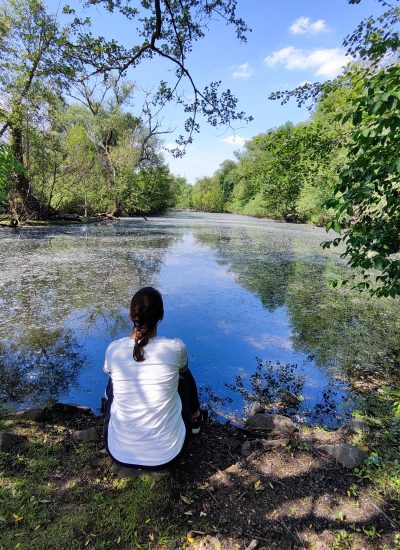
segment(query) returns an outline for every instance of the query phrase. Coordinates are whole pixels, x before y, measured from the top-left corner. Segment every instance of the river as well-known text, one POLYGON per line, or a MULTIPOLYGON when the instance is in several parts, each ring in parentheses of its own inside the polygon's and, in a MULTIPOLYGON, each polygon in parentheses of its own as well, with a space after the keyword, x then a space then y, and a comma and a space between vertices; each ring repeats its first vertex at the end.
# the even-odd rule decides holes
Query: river
POLYGON ((0 325, 0 371, 2 378, 1 401, 19 406, 45 403, 57 400, 98 407, 106 382, 102 368, 105 349, 112 340, 130 334, 128 307, 132 294, 142 286, 155 286, 163 293, 165 304, 165 318, 159 328, 159 335, 182 338, 188 346, 190 366, 201 389, 202 397, 220 418, 240 419, 254 392, 267 402, 277 402, 282 388, 301 397, 301 404, 288 411, 299 421, 331 426, 340 425, 350 413, 358 395, 349 389, 365 390, 372 385, 388 383, 399 364, 399 300, 375 299, 347 288, 337 289, 328 286, 328 281, 347 272, 338 250, 324 252, 319 245, 327 236, 323 229, 225 214, 205 214, 186 212, 172 212, 161 217, 126 219, 113 223, 25 228, 19 231, 2 230, 0 234, 0 302, 2 310, 0 325))

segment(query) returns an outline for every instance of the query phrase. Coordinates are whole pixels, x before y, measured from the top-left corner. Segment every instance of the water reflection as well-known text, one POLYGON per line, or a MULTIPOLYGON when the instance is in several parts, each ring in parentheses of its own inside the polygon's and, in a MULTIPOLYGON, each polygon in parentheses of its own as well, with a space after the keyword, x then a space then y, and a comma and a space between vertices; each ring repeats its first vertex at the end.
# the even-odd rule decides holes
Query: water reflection
POLYGON ((339 426, 347 417, 351 403, 340 390, 340 385, 331 379, 321 394, 319 401, 311 407, 309 401, 304 398, 304 393, 306 378, 306 374, 298 369, 297 365, 285 364, 257 359, 255 369, 246 381, 240 374, 236 378, 234 384, 226 384, 229 389, 240 394, 243 400, 246 410, 250 411, 251 403, 258 403, 269 412, 283 414, 293 418, 299 423, 309 423, 329 427, 339 426))
POLYGON ((289 237, 276 239, 274 235, 267 235, 259 228, 246 228, 234 227, 232 228, 220 228, 211 233, 196 231, 195 235, 198 242, 214 248, 218 251, 218 261, 223 265, 228 265, 230 270, 234 273, 236 282, 245 288, 257 294, 266 309, 272 311, 285 304, 285 298, 293 264, 292 243, 289 237))
POLYGON ((85 354, 87 338, 91 330, 102 325, 101 336, 105 343, 128 328, 124 310, 134 290, 141 286, 154 282, 160 269, 166 249, 179 239, 179 234, 149 233, 127 230, 122 226, 105 225, 61 228, 34 228, 4 235, 0 241, 2 266, 9 266, 2 271, 0 279, 0 302, 3 313, 0 324, 2 391, 1 397, 7 402, 46 402, 67 394, 76 386, 80 371, 97 368, 85 354))
POLYGON ((51 332, 33 329, 30 333, 28 339, 22 339, 7 346, 3 344, 0 348, 0 374, 2 382, 0 390, 0 400, 5 403, 44 404, 57 400, 59 394, 66 391, 72 386, 76 386, 79 372, 83 364, 84 356, 70 330, 62 332, 57 330, 51 332))
POLYGON ((266 331, 251 335, 246 339, 257 348, 266 351, 272 347, 293 349, 307 355, 310 361, 322 368, 335 368, 337 374, 351 380, 360 389, 366 381, 370 384, 381 385, 383 381, 389 383, 399 374, 400 354, 399 334, 400 330, 399 300, 375 298, 352 291, 348 288, 334 289, 327 284, 329 280, 342 277, 347 269, 336 255, 324 253, 319 247, 320 233, 317 240, 310 230, 281 234, 263 231, 258 228, 239 228, 235 227, 226 238, 226 229, 220 230, 218 234, 199 234, 196 238, 202 243, 207 243, 218 251, 218 261, 223 265, 228 265, 238 283, 255 294, 269 311, 275 311, 284 304, 291 327, 290 333, 274 334, 269 326, 266 331))
POLYGON ((333 289, 326 284, 328 280, 342 276, 344 268, 331 261, 326 263, 322 270, 315 270, 311 264, 296 263, 291 289, 288 295, 287 304, 294 329, 293 335, 294 345, 308 354, 311 359, 321 366, 333 365, 337 367, 341 374, 355 383, 358 388, 363 381, 368 381, 376 386, 381 386, 384 382, 389 383, 399 372, 400 349, 399 336, 400 331, 399 300, 377 298, 351 291, 347 288, 333 289), (307 281, 306 285, 300 281, 307 281))
POLYGON ((345 289, 331 289, 325 283, 344 269, 336 253, 321 250, 319 243, 326 237, 322 231, 306 227, 262 221, 238 216, 190 214, 144 220, 125 220, 120 223, 20 230, 19 234, 4 231, 0 236, 0 259, 4 268, 0 275, 0 298, 3 314, 0 320, 1 366, 5 388, 1 397, 7 401, 63 399, 97 407, 105 382, 102 367, 104 351, 111 340, 126 335, 132 326, 126 312, 132 293, 141 286, 154 285, 164 293, 166 316, 159 330, 167 337, 182 337, 188 345, 191 365, 200 384, 213 398, 221 414, 242 414, 244 396, 226 388, 239 376, 248 390, 258 367, 256 357, 265 362, 296 365, 296 374, 303 378, 301 411, 314 410, 313 422, 344 413, 342 403, 346 398, 346 381, 365 381, 392 376, 399 363, 399 301, 367 298, 345 289), (14 376, 20 389, 11 388, 14 376), (317 407, 325 400, 331 405, 317 407), (336 380, 338 375, 344 379, 342 384, 336 380))

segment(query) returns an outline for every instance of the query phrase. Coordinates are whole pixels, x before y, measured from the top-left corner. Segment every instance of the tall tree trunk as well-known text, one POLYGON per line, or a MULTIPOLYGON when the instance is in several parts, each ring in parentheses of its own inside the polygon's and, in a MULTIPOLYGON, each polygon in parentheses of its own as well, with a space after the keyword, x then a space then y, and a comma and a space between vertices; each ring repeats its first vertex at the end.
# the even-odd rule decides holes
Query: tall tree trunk
MULTIPOLYGON (((16 190, 22 201, 24 214, 36 219, 43 219, 46 213, 39 200, 33 194, 31 189, 29 180, 26 175, 25 171, 21 170, 13 174, 16 190)), ((11 128, 12 147, 14 158, 19 161, 20 165, 24 167, 23 141, 21 127, 17 124, 13 124, 11 128)))
POLYGON ((114 207, 110 213, 111 216, 117 218, 121 217, 122 213, 122 209, 121 207, 119 193, 117 193, 115 199, 114 207))
MULTIPOLYGON (((116 187, 116 170, 111 157, 110 153, 111 143, 114 136, 114 129, 109 129, 103 138, 101 142, 100 153, 102 168, 108 182, 111 182, 114 191, 116 187)), ((119 192, 116 191, 114 206, 111 211, 110 216, 118 218, 122 215, 119 192)))

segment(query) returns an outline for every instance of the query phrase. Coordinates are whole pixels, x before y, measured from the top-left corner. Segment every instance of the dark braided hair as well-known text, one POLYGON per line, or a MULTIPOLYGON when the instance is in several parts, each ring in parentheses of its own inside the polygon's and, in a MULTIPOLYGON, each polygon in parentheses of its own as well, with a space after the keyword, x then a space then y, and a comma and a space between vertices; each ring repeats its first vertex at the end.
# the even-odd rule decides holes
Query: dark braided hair
POLYGON ((134 360, 141 363, 144 359, 144 352, 143 348, 147 345, 150 335, 154 330, 158 322, 163 319, 164 313, 162 296, 159 291, 151 287, 143 287, 133 296, 130 307, 130 316, 134 324, 134 333, 135 341, 133 355, 134 360))

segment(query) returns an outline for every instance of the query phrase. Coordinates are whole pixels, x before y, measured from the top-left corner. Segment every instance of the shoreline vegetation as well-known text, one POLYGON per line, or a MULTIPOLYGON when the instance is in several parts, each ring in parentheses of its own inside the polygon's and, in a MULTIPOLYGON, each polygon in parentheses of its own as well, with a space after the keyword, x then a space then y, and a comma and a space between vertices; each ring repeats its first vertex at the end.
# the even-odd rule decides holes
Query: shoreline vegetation
MULTIPOLYGON (((1 452, 1 523, 0 548, 40 549, 183 548, 222 550, 303 548, 314 549, 398 549, 400 542, 400 518, 399 422, 388 416, 369 417, 355 426, 332 431, 302 426, 279 440, 278 433, 253 431, 248 418, 247 430, 211 420, 204 433, 192 440, 189 451, 174 469, 146 474, 135 469, 133 477, 113 466, 105 451, 101 437, 103 418, 92 414, 87 409, 57 404, 47 409, 45 415, 26 415, 1 408, 0 430, 20 436, 6 452, 1 452), (358 468, 345 468, 326 452, 327 446, 356 445, 367 457, 358 468), (270 441, 281 441, 276 445, 265 445, 265 436, 270 441), (83 442, 85 432, 92 434, 83 442)), ((259 411, 253 417, 268 417, 259 411)))
MULTIPOLYGON (((124 217, 105 216, 86 216, 88 217, 73 214, 71 215, 66 214, 44 220, 29 219, 21 221, 17 226, 18 228, 27 227, 41 227, 63 225, 74 225, 116 221, 124 220, 124 217)), ((10 217, 0 215, 0 227, 15 228, 10 222, 10 217)), ((128 218, 141 218, 147 220, 146 216, 140 214, 136 214, 128 218)))
MULTIPOLYGON (((112 216, 88 216, 88 217, 72 214, 61 215, 57 217, 44 220, 38 220, 34 219, 22 220, 17 228, 30 227, 47 227, 45 226, 84 224, 106 222, 115 222, 134 219, 150 219, 155 216, 162 216, 168 213, 179 212, 188 212, 202 214, 218 214, 246 216, 250 218, 255 218, 259 220, 285 224, 286 223, 295 223, 298 225, 305 225, 311 227, 323 227, 323 224, 308 222, 301 223, 299 222, 290 222, 283 219, 260 216, 255 216, 244 214, 237 212, 232 212, 222 211, 210 212, 199 210, 192 208, 169 208, 169 209, 157 212, 153 212, 146 215, 138 213, 127 216, 114 217, 112 216)), ((0 214, 0 226, 4 228, 15 228, 10 223, 10 219, 8 215, 0 214)))
POLYGON ((351 121, 342 122, 340 115, 351 110, 352 101, 360 92, 360 85, 357 79, 357 69, 322 87, 317 95, 309 120, 295 125, 289 122, 253 137, 245 142, 242 148, 235 152, 236 160, 224 160, 212 176, 200 178, 193 186, 182 186, 177 205, 209 212, 227 212, 287 221, 323 225, 333 216, 334 210, 328 205, 334 197, 341 172, 347 167, 353 128, 351 121))

